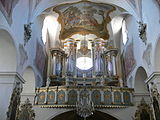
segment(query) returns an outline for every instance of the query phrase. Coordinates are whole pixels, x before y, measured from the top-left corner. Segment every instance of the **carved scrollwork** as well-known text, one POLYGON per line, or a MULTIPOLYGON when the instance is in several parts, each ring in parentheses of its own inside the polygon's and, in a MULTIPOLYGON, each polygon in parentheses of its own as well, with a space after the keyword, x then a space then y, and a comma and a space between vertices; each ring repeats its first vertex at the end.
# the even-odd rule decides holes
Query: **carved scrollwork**
POLYGON ((160 100, 160 94, 158 92, 156 85, 152 83, 151 94, 152 98, 152 102, 154 110, 154 113, 156 120, 160 120, 160 110, 159 106, 160 100))
POLYGON ((28 97, 24 104, 22 104, 19 111, 18 112, 17 116, 17 120, 34 120, 35 118, 35 113, 33 109, 32 110, 32 105, 29 100, 28 97))
POLYGON ((16 113, 18 112, 20 103, 20 94, 22 91, 22 87, 20 83, 18 82, 17 82, 13 90, 13 92, 11 98, 9 108, 8 106, 7 119, 5 120, 16 120, 16 113))
POLYGON ((138 110, 137 108, 135 115, 135 120, 153 120, 152 110, 150 106, 145 102, 144 98, 142 98, 141 103, 137 106, 138 110))

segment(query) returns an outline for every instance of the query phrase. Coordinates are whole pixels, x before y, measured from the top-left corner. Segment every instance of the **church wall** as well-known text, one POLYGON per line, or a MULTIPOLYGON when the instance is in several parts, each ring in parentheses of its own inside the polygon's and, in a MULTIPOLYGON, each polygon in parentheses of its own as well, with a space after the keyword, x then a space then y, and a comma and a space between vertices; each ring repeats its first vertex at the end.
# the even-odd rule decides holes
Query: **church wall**
POLYGON ((150 0, 148 0, 144 1, 146 2, 142 1, 142 16, 144 23, 147 23, 147 46, 146 44, 145 48, 151 43, 153 51, 152 49, 152 53, 151 51, 150 56, 151 65, 147 64, 146 65, 147 73, 151 74, 154 70, 155 69, 154 62, 155 57, 153 57, 154 55, 154 50, 156 46, 157 42, 157 38, 159 37, 159 33, 160 29, 159 26, 159 22, 160 18, 159 13, 160 6, 158 5, 156 1, 151 2, 150 0))
MULTIPOLYGON (((41 37, 41 32, 43 20, 43 17, 37 17, 45 8, 56 4, 60 2, 66 2, 65 0, 57 1, 44 0, 36 8, 30 7, 33 9, 29 12, 29 2, 26 0, 19 0, 19 1, 13 10, 12 19, 13 20, 13 24, 9 25, 6 19, 2 13, 1 11, 0 14, 0 28, 2 26, 10 31, 14 40, 15 45, 18 52, 17 55, 17 64, 18 62, 17 69, 13 72, 17 72, 16 71, 21 75, 25 72, 24 71, 28 66, 32 66, 35 76, 39 81, 37 82, 36 80, 36 84, 39 88, 42 84, 42 76, 41 71, 39 71, 35 63, 36 52, 37 42, 43 47, 43 43, 41 37), (26 24, 30 22, 34 22, 31 26, 32 30, 32 34, 31 38, 26 44, 26 46, 23 46, 24 42, 24 24, 26 24), (30 19, 30 13, 32 16, 30 19), (23 51, 22 53, 20 52, 23 51)), ((136 65, 127 77, 128 83, 130 87, 134 87, 134 82, 136 74, 136 72, 139 66, 143 66, 145 69, 147 73, 147 75, 150 75, 155 69, 154 62, 156 57, 154 55, 155 49, 159 35, 160 28, 159 25, 160 18, 159 15, 159 8, 158 4, 154 1, 148 0, 142 0, 142 21, 147 24, 147 44, 143 43, 139 37, 138 34, 138 25, 137 21, 139 21, 138 17, 134 18, 131 16, 126 19, 128 27, 129 35, 129 40, 126 45, 125 50, 129 44, 133 41, 134 59, 135 57, 136 65), (151 51, 147 52, 146 54, 150 54, 149 57, 143 57, 149 45, 153 46, 151 47, 151 51), (133 81, 129 81, 132 76, 133 81)), ((117 116, 124 116, 120 119, 126 120, 124 119, 128 120, 132 118, 131 114, 135 109, 133 106, 132 110, 125 109, 124 111, 113 110, 109 110, 112 112, 114 111, 117 116), (126 115, 126 112, 131 113, 126 117, 124 117, 126 115)), ((39 113, 43 113, 45 110, 45 116, 36 116, 36 119, 48 119, 47 117, 52 115, 54 114, 58 114, 59 111, 57 109, 51 110, 47 109, 43 110, 35 107, 36 112, 39 113)), ((134 15, 137 13, 132 9, 130 9, 127 3, 118 2, 118 0, 115 0, 114 4, 120 5, 120 6, 125 8, 128 9, 130 13, 134 15)), ((0 86, 3 89, 2 93, 5 93, 1 96, 5 96, 6 92, 6 89, 8 94, 11 95, 13 86, 7 85, 5 86, 0 86)), ((5 102, 5 106, 9 105, 9 102, 10 96, 8 96, 6 103, 6 99, 1 101, 5 102)), ((4 115, 6 114, 2 111, 0 111, 4 115)), ((56 36, 56 39, 58 39, 58 36, 56 36)), ((7 107, 5 109, 5 111, 7 111, 7 107)), ((102 2, 104 1, 100 0, 98 0, 102 2)), ((4 119, 1 116, 0 117, 0 118, 4 119)), ((97 2, 96 0, 94 1, 97 2)), ((42 57, 41 55, 40 58, 42 57)), ((0 106, 1 108, 1 103, 0 106)))
MULTIPOLYGON (((12 23, 9 23, 7 19, 5 18, 3 13, 0 10, 0 29, 2 29, 7 30, 13 39, 12 43, 13 42, 15 46, 16 55, 15 53, 14 56, 15 58, 16 56, 16 60, 15 62, 18 64, 12 63, 16 66, 15 67, 13 70, 9 69, 9 71, 19 75, 20 76, 22 76, 26 67, 28 66, 32 66, 33 67, 33 71, 37 74, 34 76, 38 77, 36 76, 38 75, 39 80, 42 81, 42 77, 37 69, 37 68, 34 62, 35 61, 36 51, 36 46, 37 36, 41 36, 40 34, 37 34, 37 32, 31 32, 38 35, 34 37, 33 37, 27 42, 25 46, 24 45, 24 24, 27 24, 33 21, 29 21, 29 5, 27 0, 20 0, 15 6, 13 9, 12 14, 12 23)), ((4 75, 1 74, 0 77, 0 83, 3 83, 0 85, 0 89, 2 93, 1 96, 2 99, 0 100, 1 102, 0 107, 2 108, 0 112, 0 119, 5 120, 6 118, 6 113, 9 109, 8 108, 10 104, 10 101, 14 86, 14 84, 17 82, 15 81, 19 82, 19 80, 14 80, 16 79, 13 74, 13 77, 6 72, 8 72, 5 68, 5 77, 4 79, 4 75)), ((38 25, 37 25, 36 25, 34 30, 37 31, 37 30, 41 31, 41 28, 37 27, 39 25, 38 20, 37 21, 38 25)), ((8 47, 3 50, 0 51, 4 53, 4 54, 6 53, 5 49, 9 49, 13 46, 5 46, 8 47)), ((9 55, 7 58, 11 60, 14 62, 13 58, 8 58, 9 57, 13 57, 9 54, 7 54, 5 55, 9 55)), ((0 68, 0 71, 4 70, 3 68, 0 68)), ((43 41, 38 37, 39 41, 43 41)), ((43 45, 42 42, 39 44, 43 45)), ((32 95, 34 93, 34 89, 33 91, 32 95)), ((31 98, 34 98, 34 94, 33 97, 31 98)), ((41 85, 42 84, 38 85, 41 86, 41 85)))

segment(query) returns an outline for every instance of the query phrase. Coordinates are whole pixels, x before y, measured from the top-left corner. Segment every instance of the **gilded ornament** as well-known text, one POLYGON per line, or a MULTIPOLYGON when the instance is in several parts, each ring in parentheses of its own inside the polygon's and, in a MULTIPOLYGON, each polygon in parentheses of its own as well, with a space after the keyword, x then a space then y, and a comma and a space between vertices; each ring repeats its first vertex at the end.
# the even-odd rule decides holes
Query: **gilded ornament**
POLYGON ((28 97, 24 104, 23 103, 20 107, 19 113, 18 111, 17 119, 15 120, 34 120, 35 118, 35 113, 33 109, 32 110, 32 105, 29 100, 28 97))
POLYGON ((135 114, 135 118, 133 119, 138 120, 147 120, 145 119, 153 120, 152 108, 151 110, 150 105, 148 105, 145 101, 143 97, 141 100, 141 102, 137 107, 137 109, 135 114))

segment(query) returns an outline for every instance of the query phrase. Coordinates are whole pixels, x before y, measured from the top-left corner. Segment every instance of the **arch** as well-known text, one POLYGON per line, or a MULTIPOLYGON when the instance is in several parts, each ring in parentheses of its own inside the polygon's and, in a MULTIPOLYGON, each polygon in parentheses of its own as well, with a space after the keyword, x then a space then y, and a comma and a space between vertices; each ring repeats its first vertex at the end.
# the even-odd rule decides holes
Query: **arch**
POLYGON ((70 92, 69 90, 68 97, 68 104, 71 105, 75 105, 77 101, 77 92, 75 90, 71 90, 70 92))
POLYGON ((0 72, 15 72, 17 68, 17 51, 15 46, 14 41, 10 33, 7 31, 3 29, 0 29, 0 54, 1 55, 0 60, 0 72))
POLYGON ((96 105, 100 105, 101 103, 101 95, 100 91, 96 90, 94 90, 91 95, 91 97, 93 101, 94 104, 96 105))
POLYGON ((64 104, 65 102, 65 92, 62 90, 60 90, 57 94, 57 98, 58 104, 64 104))
POLYGON ((112 104, 112 93, 109 91, 105 91, 104 94, 104 104, 109 105, 107 104, 112 104))
POLYGON ((136 72, 135 79, 134 89, 135 87, 135 93, 148 93, 147 87, 145 83, 145 81, 147 78, 147 74, 144 68, 143 67, 139 67, 136 72))
POLYGON ((35 75, 33 70, 32 67, 30 67, 30 66, 26 68, 23 73, 23 77, 25 81, 25 84, 23 84, 23 89, 22 93, 35 93, 35 86, 36 88, 35 83, 35 75))
POLYGON ((55 102, 55 92, 53 91, 49 91, 48 94, 48 104, 54 104, 55 102))
MULTIPOLYGON (((70 112, 65 112, 56 116, 50 120, 64 120, 62 119, 69 120, 81 120, 85 119, 81 117, 76 114, 76 111, 68 111, 70 112)), ((118 119, 106 113, 98 111, 95 111, 93 115, 86 118, 86 120, 107 120, 105 119, 112 120, 118 120, 118 119)))
POLYGON ((119 91, 115 91, 114 94, 114 104, 121 104, 122 100, 121 102, 121 93, 119 91))
POLYGON ((130 93, 128 92, 123 92, 124 105, 125 104, 131 104, 131 102, 130 93))
POLYGON ((44 104, 45 100, 45 92, 43 91, 44 92, 40 92, 38 96, 38 104, 44 104))

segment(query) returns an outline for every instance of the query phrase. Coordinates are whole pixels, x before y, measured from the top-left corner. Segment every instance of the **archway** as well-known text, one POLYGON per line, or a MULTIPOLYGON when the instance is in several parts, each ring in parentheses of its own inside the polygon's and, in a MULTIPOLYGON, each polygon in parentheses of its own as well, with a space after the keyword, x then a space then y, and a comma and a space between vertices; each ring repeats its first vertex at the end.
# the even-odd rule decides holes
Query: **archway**
POLYGON ((14 72, 16 71, 17 63, 16 54, 16 50, 15 46, 13 42, 13 40, 10 34, 6 31, 1 29, 0 32, 0 53, 1 57, 0 58, 0 72, 14 72))
MULTIPOLYGON (((52 120, 65 120, 63 119, 68 120, 83 120, 84 118, 81 117, 76 114, 76 111, 68 111, 70 112, 66 112, 59 115, 51 119, 52 120)), ((110 115, 99 111, 95 111, 93 115, 85 119, 87 120, 107 120, 105 119, 112 120, 118 120, 118 119, 110 115)))
POLYGON ((35 93, 35 75, 32 68, 31 67, 27 67, 24 72, 23 75, 24 81, 25 79, 25 84, 23 85, 23 89, 22 93, 35 93))
POLYGON ((135 77, 135 82, 134 86, 135 90, 135 93, 149 93, 147 89, 147 85, 145 83, 146 77, 147 79, 147 74, 144 68, 143 67, 139 67, 137 70, 135 77))
POLYGON ((155 71, 160 71, 160 61, 159 63, 160 57, 160 37, 156 45, 155 54, 154 61, 155 59, 154 64, 155 71))
MULTIPOLYGON (((2 119, 6 119, 6 112, 9 111, 9 106, 12 107, 11 104, 14 102, 10 103, 10 100, 14 98, 11 98, 16 79, 15 77, 16 73, 17 65, 17 53, 13 38, 9 32, 4 28, 0 26, 1 27, 0 30, 0 88, 1 94, 0 101, 0 118, 2 119)), ((16 104, 18 103, 15 103, 14 105, 15 109, 17 107, 16 104)), ((16 100, 16 97, 15 98, 16 100)))

